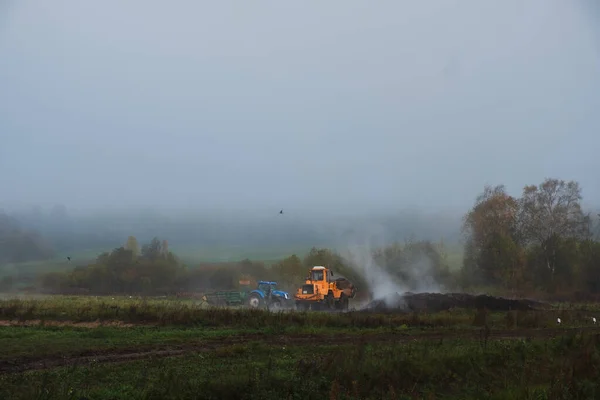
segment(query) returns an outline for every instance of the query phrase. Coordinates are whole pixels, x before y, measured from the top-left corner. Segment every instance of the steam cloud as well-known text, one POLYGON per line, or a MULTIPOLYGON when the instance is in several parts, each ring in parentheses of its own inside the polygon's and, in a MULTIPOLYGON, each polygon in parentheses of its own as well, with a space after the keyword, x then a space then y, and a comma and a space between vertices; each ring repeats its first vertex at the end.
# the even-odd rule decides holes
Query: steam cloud
POLYGON ((376 262, 373 256, 375 250, 390 244, 384 239, 390 236, 381 225, 377 224, 357 230, 352 230, 351 234, 344 235, 341 241, 345 245, 339 246, 341 254, 351 268, 364 279, 368 286, 371 300, 383 300, 388 307, 401 307, 403 302, 401 295, 406 292, 420 293, 425 292, 442 293, 444 288, 435 279, 432 260, 426 255, 420 254, 406 265, 403 265, 402 271, 397 274, 391 274, 376 262))

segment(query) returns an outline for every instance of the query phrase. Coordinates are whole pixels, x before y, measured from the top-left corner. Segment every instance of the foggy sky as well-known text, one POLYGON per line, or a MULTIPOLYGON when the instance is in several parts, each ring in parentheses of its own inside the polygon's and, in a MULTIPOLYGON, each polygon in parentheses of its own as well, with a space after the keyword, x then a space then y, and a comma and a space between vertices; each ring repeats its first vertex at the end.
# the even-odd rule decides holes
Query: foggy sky
POLYGON ((0 14, 0 206, 61 203, 74 208, 150 206, 207 208, 299 209, 303 208, 367 210, 415 206, 429 208, 468 208, 485 184, 506 184, 511 193, 518 195, 525 184, 537 184, 547 176, 580 181, 587 201, 600 202, 600 157, 600 61, 596 21, 578 1, 548 0, 507 0, 381 1, 333 0, 325 2, 239 1, 6 1, 0 14))

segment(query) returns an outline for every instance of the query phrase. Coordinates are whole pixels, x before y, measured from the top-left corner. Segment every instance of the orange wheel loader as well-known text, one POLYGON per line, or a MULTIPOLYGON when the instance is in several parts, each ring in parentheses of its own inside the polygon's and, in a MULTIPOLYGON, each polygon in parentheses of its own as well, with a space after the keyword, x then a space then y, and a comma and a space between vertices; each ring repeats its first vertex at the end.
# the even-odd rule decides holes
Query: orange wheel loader
POLYGON ((316 309, 341 310, 348 310, 349 299, 354 298, 356 293, 356 289, 353 284, 344 278, 340 278, 334 279, 334 275, 331 270, 323 266, 313 266, 305 282, 296 292, 295 297, 296 308, 300 310, 316 309))

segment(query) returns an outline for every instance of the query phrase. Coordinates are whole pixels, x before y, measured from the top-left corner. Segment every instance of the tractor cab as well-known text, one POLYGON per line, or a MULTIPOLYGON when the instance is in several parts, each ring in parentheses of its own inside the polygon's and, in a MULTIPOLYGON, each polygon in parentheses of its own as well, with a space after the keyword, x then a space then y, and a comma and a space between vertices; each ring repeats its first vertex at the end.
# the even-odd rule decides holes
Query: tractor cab
POLYGON ((299 290, 299 294, 327 294, 329 290, 329 283, 333 280, 332 278, 333 274, 332 271, 322 266, 314 266, 310 271, 307 277, 304 285, 299 290))
POLYGON ((331 282, 332 280, 333 272, 330 270, 322 266, 314 266, 310 272, 310 274, 307 278, 307 283, 312 282, 312 283, 321 282, 331 282))
POLYGON ((265 293, 270 293, 276 290, 277 283, 272 281, 259 281, 258 284, 257 289, 265 293))
POLYGON ((311 276, 310 276, 309 280, 314 281, 323 281, 326 276, 325 270, 317 270, 313 269, 311 272, 311 276))

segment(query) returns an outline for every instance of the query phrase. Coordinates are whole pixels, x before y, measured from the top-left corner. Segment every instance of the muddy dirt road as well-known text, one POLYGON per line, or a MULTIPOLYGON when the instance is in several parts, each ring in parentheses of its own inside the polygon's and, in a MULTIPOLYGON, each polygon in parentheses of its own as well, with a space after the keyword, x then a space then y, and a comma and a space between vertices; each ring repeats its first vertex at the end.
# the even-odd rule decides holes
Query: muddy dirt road
MULTIPOLYGON (((0 360, 0 374, 14 373, 67 366, 122 362, 153 358, 173 357, 193 353, 209 352, 235 345, 256 342, 270 346, 298 346, 306 344, 335 345, 358 343, 386 343, 390 344, 429 340, 436 341, 460 339, 482 340, 482 332, 478 330, 457 332, 432 332, 415 334, 397 333, 354 335, 268 335, 258 334, 234 336, 225 338, 208 340, 203 342, 186 345, 172 346, 135 347, 102 351, 89 351, 66 357, 57 355, 15 360, 0 360)), ((488 340, 497 340, 550 338, 579 333, 597 334, 600 338, 600 328, 557 328, 547 329, 496 330, 489 333, 488 340)))

